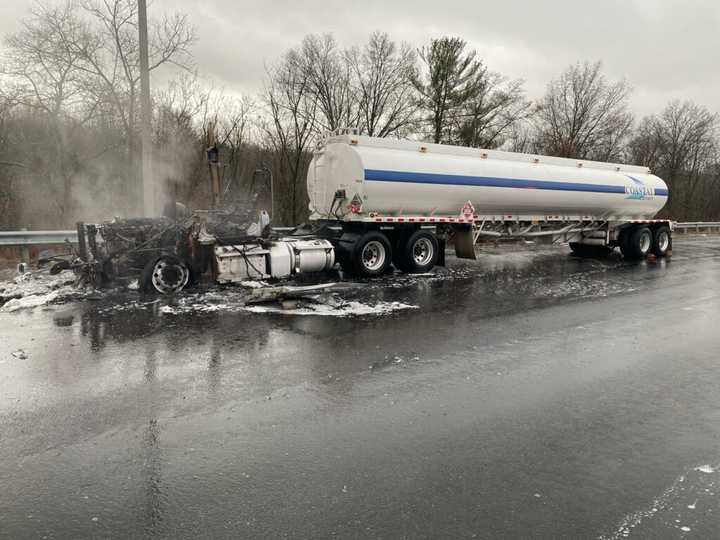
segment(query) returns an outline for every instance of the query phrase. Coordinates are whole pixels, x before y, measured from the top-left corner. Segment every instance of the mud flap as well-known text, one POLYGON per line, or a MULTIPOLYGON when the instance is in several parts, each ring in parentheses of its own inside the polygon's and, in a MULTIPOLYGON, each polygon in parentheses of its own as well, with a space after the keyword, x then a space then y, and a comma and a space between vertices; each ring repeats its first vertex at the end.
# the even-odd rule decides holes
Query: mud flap
POLYGON ((454 229, 453 240, 456 256, 459 258, 476 260, 476 256, 474 248, 473 233, 471 227, 458 227, 454 229))

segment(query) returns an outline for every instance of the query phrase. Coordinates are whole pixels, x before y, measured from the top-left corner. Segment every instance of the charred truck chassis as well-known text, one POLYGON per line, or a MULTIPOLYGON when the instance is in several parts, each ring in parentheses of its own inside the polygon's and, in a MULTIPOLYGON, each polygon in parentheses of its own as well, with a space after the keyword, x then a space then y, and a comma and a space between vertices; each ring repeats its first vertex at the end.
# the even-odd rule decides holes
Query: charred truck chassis
POLYGON ((660 257, 671 255, 672 245, 672 222, 665 220, 642 220, 631 222, 616 222, 585 220, 548 221, 491 220, 476 216, 467 223, 382 223, 317 221, 309 228, 300 227, 285 235, 274 232, 260 220, 251 235, 246 222, 237 224, 230 216, 220 213, 197 212, 183 221, 165 217, 118 220, 97 224, 78 223, 78 254, 71 266, 82 282, 102 287, 122 278, 137 279, 144 292, 167 294, 178 292, 208 273, 211 280, 222 284, 262 279, 283 279, 294 275, 329 271, 338 263, 345 273, 361 277, 372 277, 384 274, 393 266, 404 273, 421 273, 445 264, 446 244, 453 243, 457 257, 475 259, 474 245, 479 238, 504 239, 545 237, 554 242, 566 241, 577 256, 603 256, 618 246, 626 259, 639 259, 651 254, 660 257))
POLYGON ((144 218, 117 220, 100 224, 86 224, 81 222, 77 224, 78 242, 78 256, 73 265, 80 281, 95 286, 106 286, 120 278, 138 278, 142 288, 149 291, 154 290, 161 293, 170 293, 184 288, 201 269, 203 260, 194 253, 188 229, 171 218, 144 218))
POLYGON ((333 231, 325 231, 325 238, 303 234, 287 237, 273 236, 268 226, 263 227, 263 220, 255 224, 233 223, 232 216, 218 212, 199 212, 180 222, 170 218, 149 218, 116 220, 99 224, 77 223, 78 249, 73 261, 67 265, 77 273, 79 282, 99 287, 109 285, 119 279, 138 279, 140 289, 146 292, 165 294, 177 292, 199 280, 202 275, 208 274, 213 281, 224 283, 273 278, 282 279, 298 273, 323 272, 335 266, 335 251, 328 238, 334 235, 333 231))
POLYGON ((97 224, 77 223, 78 252, 70 266, 75 270, 80 282, 100 287, 110 285, 117 280, 137 279, 141 290, 153 293, 169 294, 177 292, 198 281, 202 275, 209 274, 211 280, 222 284, 261 279, 282 279, 294 275, 329 271, 338 263, 345 273, 368 278, 384 274, 393 266, 404 272, 424 272, 445 263, 445 246, 450 230, 442 227, 421 227, 417 225, 387 226, 317 222, 312 224, 312 229, 300 227, 285 235, 276 234, 266 226, 263 235, 248 235, 245 227, 230 227, 213 223, 200 213, 180 222, 167 217, 116 220, 97 224))

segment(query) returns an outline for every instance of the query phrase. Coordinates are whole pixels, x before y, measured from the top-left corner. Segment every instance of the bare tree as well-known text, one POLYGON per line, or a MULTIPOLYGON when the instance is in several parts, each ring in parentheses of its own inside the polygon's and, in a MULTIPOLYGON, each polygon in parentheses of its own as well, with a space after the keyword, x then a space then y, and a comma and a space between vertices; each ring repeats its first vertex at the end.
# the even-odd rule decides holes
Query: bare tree
POLYGON ((411 82, 415 61, 415 52, 406 44, 398 45, 392 41, 387 33, 374 32, 362 49, 354 48, 347 52, 347 58, 353 73, 354 97, 359 115, 357 127, 365 134, 378 137, 403 136, 413 128, 416 120, 416 108, 413 97, 414 88, 411 82))
POLYGON ((720 158, 718 143, 718 117, 703 107, 690 102, 682 102, 675 100, 668 104, 660 114, 644 118, 629 145, 630 152, 634 162, 648 166, 668 183, 670 190, 669 212, 676 219, 702 218, 709 216, 717 216, 720 211, 718 192, 717 175, 720 158))
POLYGON ((425 121, 430 129, 429 135, 435 143, 453 140, 453 127, 457 125, 457 116, 461 108, 470 100, 477 96, 483 85, 484 68, 481 62, 477 60, 475 51, 465 52, 466 42, 459 38, 442 37, 431 41, 430 45, 419 49, 419 55, 421 67, 412 74, 411 81, 417 92, 417 104, 425 114, 425 121))
MULTIPOLYGON (((59 3, 37 3, 19 31, 7 37, 1 67, 5 82, 2 94, 18 106, 13 121, 18 121, 10 146, 29 163, 22 184, 33 193, 42 181, 45 195, 45 213, 60 216, 53 224, 67 224, 77 202, 90 192, 95 178, 101 175, 109 186, 122 177, 123 194, 134 193, 126 184, 136 176, 136 126, 139 71, 136 0, 63 0, 59 3), (74 190, 73 184, 80 181, 88 183, 85 192, 74 190), (121 146, 128 152, 122 159, 114 159, 121 146)), ((192 33, 185 17, 176 15, 152 23, 151 60, 153 70, 166 63, 189 62, 188 48, 192 41, 192 33)), ((25 196, 24 203, 35 204, 35 197, 25 196)))
MULTIPOLYGON (((86 0, 81 6, 95 24, 93 28, 98 40, 97 47, 91 51, 81 50, 85 61, 83 68, 97 79, 99 92, 111 101, 129 134, 134 131, 138 106, 137 101, 140 76, 136 0, 86 0)), ((168 63, 187 68, 192 64, 190 48, 196 38, 185 14, 175 14, 171 16, 165 16, 159 21, 151 19, 149 35, 149 68, 151 72, 168 63)), ((77 48, 77 43, 67 43, 71 50, 77 48)))
POLYGON ((351 69, 344 54, 338 47, 334 38, 330 33, 321 36, 309 35, 305 37, 300 48, 294 55, 299 68, 306 72, 308 92, 313 94, 318 106, 318 127, 325 130, 334 130, 341 127, 355 126, 357 119, 357 108, 351 92, 351 69))
MULTIPOLYGON (((138 133, 140 68, 136 0, 85 0, 82 4, 83 11, 89 18, 97 44, 91 49, 84 48, 80 43, 69 40, 64 43, 67 48, 82 55, 82 69, 86 77, 86 84, 94 93, 97 100, 102 103, 105 111, 115 113, 125 136, 129 164, 134 168, 130 174, 136 184, 139 179, 140 166, 138 133)), ((149 20, 149 70, 153 71, 166 64, 173 64, 187 69, 191 64, 190 46, 194 43, 194 32, 189 23, 186 15, 174 14, 158 20, 149 20)))
POLYGON ((555 156, 608 161, 617 159, 631 127, 634 116, 628 111, 628 99, 631 89, 625 81, 609 83, 602 74, 600 61, 593 64, 587 63, 571 65, 559 78, 549 83, 545 97, 541 101, 538 108, 539 147, 542 153, 555 156))
POLYGON ((532 115, 528 119, 520 120, 512 125, 505 141, 503 145, 503 149, 513 152, 522 153, 537 153, 537 136, 532 115))
POLYGON ((30 16, 22 21, 20 30, 6 38, 1 73, 11 81, 13 103, 33 110, 44 118, 49 129, 37 133, 50 143, 45 145, 44 160, 32 160, 36 167, 43 163, 43 169, 34 171, 50 193, 62 220, 72 211, 72 179, 77 170, 68 144, 69 130, 83 125, 92 118, 96 108, 95 104, 86 91, 80 72, 81 54, 64 46, 66 39, 82 44, 84 50, 92 50, 93 41, 85 24, 74 14, 75 4, 69 1, 58 5, 37 4, 31 9, 30 16))
POLYGON ((18 173, 23 171, 28 166, 20 160, 17 155, 12 155, 12 142, 10 137, 11 127, 10 117, 15 104, 14 97, 11 92, 3 91, 0 95, 0 228, 11 228, 13 224, 17 222, 18 205, 14 204, 17 192, 16 185, 18 173))
MULTIPOLYGON (((221 178, 225 199, 232 197, 236 202, 242 199, 249 199, 257 195, 258 187, 254 181, 254 171, 257 165, 248 158, 251 151, 249 145, 252 129, 252 115, 256 109, 255 100, 243 95, 238 96, 221 96, 220 105, 215 116, 215 125, 219 143, 222 153, 222 161, 221 178)), ((269 200, 262 201, 267 204, 269 200)))
POLYGON ((164 175, 167 189, 174 200, 186 200, 191 199, 200 204, 206 205, 210 203, 210 194, 207 181, 205 148, 202 141, 207 141, 208 131, 212 126, 220 153, 220 168, 223 199, 242 197, 252 179, 255 163, 246 156, 257 151, 249 147, 252 130, 252 115, 256 109, 254 101, 246 95, 229 95, 222 89, 205 80, 200 79, 196 73, 183 73, 154 96, 156 107, 154 142, 156 149, 156 160, 161 160, 160 170, 164 175))
POLYGON ((153 95, 154 108, 153 127, 153 170, 159 193, 166 198, 162 204, 178 200, 201 199, 206 206, 210 201, 210 194, 205 181, 206 171, 204 149, 202 142, 200 119, 205 109, 210 91, 200 85, 195 74, 184 73, 153 95))
POLYGON ((520 122, 527 119, 532 114, 532 103, 525 98, 522 80, 506 81, 500 74, 490 72, 483 66, 478 75, 478 82, 477 93, 468 100, 459 110, 454 119, 454 134, 453 141, 461 145, 473 147, 494 148, 501 146, 514 131, 514 127, 520 122))
POLYGON ((15 82, 15 102, 38 109, 57 119, 71 112, 78 112, 88 101, 88 97, 84 90, 82 79, 78 76, 78 67, 82 60, 80 53, 63 47, 63 41, 69 39, 82 44, 86 49, 92 45, 88 30, 81 20, 74 14, 75 5, 71 1, 57 6, 53 5, 37 4, 31 9, 29 17, 21 21, 21 30, 8 36, 5 41, 6 47, 1 72, 15 82))
POLYGON ((311 77, 298 51, 290 50, 278 64, 268 69, 265 93, 265 102, 269 118, 260 124, 269 145, 277 155, 276 189, 288 194, 287 199, 280 197, 276 209, 281 214, 280 221, 295 224, 307 205, 304 176, 309 160, 309 150, 316 134, 318 113, 320 106, 315 94, 311 77))

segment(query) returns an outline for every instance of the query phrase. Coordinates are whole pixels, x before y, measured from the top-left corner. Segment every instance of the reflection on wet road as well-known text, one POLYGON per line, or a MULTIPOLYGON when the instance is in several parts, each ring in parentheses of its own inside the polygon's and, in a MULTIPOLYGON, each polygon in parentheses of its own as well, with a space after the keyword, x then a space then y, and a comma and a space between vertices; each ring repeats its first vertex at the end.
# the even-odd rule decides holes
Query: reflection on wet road
POLYGON ((146 299, 128 291, 104 298, 0 314, 0 538, 151 537, 174 538, 349 538, 527 537, 546 538, 709 538, 720 528, 720 396, 719 392, 720 238, 678 239, 672 260, 630 265, 619 258, 579 261, 561 248, 524 246, 486 247, 477 262, 450 260, 448 268, 428 277, 397 276, 348 286, 337 295, 348 309, 339 316, 249 312, 230 294, 194 293, 175 300, 146 299), (353 314, 358 306, 382 308, 353 314))

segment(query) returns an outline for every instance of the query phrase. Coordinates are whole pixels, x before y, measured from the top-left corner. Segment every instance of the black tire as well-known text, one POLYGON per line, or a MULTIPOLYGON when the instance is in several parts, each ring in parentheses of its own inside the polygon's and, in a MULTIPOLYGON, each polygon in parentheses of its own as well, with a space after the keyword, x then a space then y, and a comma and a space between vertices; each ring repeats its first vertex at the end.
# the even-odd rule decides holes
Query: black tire
POLYGON ((370 231, 361 236, 354 244, 352 249, 351 256, 352 267, 355 274, 364 277, 373 277, 381 275, 385 273, 392 261, 392 250, 391 245, 388 239, 383 233, 376 231, 370 231))
POLYGON ((653 236, 651 231, 648 227, 640 226, 630 230, 625 243, 623 253, 625 258, 634 260, 641 259, 647 256, 651 252, 653 241, 653 236))
POLYGON ((417 230, 407 237, 402 239, 396 257, 396 266, 405 273, 422 273, 427 272, 433 268, 437 263, 439 255, 439 244, 437 239, 432 232, 421 230, 417 230))
POLYGON ((627 247, 628 243, 630 234, 632 231, 632 227, 625 227, 619 230, 617 240, 617 244, 621 252, 621 253, 625 254, 629 248, 627 247))
POLYGON ((404 271, 403 256, 403 247, 408 238, 410 233, 403 231, 399 232, 394 240, 392 247, 393 249, 393 258, 392 263, 395 268, 400 271, 404 271))
POLYGON ((148 262, 142 272, 140 279, 140 287, 143 292, 150 294, 161 294, 165 295, 177 293, 181 291, 187 286, 191 279, 191 271, 187 264, 175 256, 169 255, 163 255, 153 259, 148 262))
POLYGON ((353 263, 353 253, 356 242, 360 239, 360 235, 355 233, 344 233, 341 237, 334 245, 335 247, 336 259, 343 271, 348 274, 355 274, 355 269, 353 263))
POLYGON ((653 233, 652 253, 659 257, 664 257, 672 248, 672 238, 670 229, 666 226, 659 226, 653 233))
POLYGON ((587 257, 591 256, 589 252, 589 246, 581 243, 575 242, 570 242, 569 245, 573 255, 580 257, 587 257))

